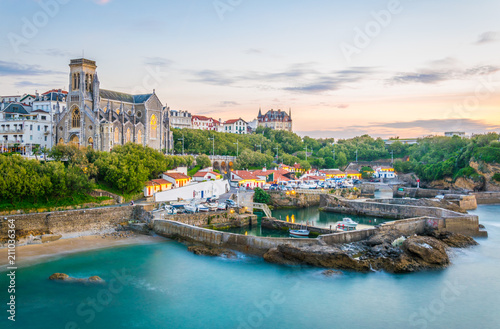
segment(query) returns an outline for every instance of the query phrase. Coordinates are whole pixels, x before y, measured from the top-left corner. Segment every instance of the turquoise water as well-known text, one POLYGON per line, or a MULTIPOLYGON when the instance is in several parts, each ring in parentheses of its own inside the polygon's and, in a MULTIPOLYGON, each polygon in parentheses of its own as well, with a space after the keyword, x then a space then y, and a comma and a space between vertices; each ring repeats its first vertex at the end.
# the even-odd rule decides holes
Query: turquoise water
MULTIPOLYGON (((1 311, 0 328, 72 328, 116 328, 399 328, 500 328, 500 273, 500 206, 481 206, 476 212, 488 229, 490 238, 479 240, 480 246, 455 252, 449 269, 406 275, 394 275, 381 272, 367 274, 347 272, 338 277, 324 277, 319 269, 304 267, 289 267, 267 264, 260 259, 242 256, 235 260, 198 256, 188 253, 184 245, 171 241, 150 245, 122 247, 71 255, 45 263, 19 269, 17 279, 17 320, 15 324, 7 321, 6 311, 1 311), (91 286, 52 282, 46 279, 54 272, 64 272, 76 277, 100 276, 111 284, 104 286, 91 286), (124 268, 131 278, 124 284, 113 282, 113 271, 121 272, 124 268), (101 300, 95 304, 99 311, 94 311, 85 303, 94 299, 101 300)), ((5 273, 1 273, 0 296, 5 309, 7 279, 5 273)))

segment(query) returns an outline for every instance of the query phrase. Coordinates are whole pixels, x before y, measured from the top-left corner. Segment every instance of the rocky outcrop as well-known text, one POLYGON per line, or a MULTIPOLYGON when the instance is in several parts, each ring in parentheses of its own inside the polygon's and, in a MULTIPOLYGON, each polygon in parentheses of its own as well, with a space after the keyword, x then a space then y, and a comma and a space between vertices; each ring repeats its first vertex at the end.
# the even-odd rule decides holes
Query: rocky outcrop
POLYGON ((104 283, 104 280, 102 279, 98 276, 92 276, 88 278, 73 278, 64 273, 53 273, 49 278, 49 280, 56 281, 72 282, 81 283, 104 283))
POLYGON ((464 248, 474 246, 479 244, 471 237, 460 234, 448 232, 443 232, 433 231, 429 233, 429 235, 441 241, 450 247, 459 248, 464 248))
POLYGON ((405 239, 403 234, 396 230, 380 231, 365 241, 335 246, 314 246, 294 247, 290 245, 281 245, 276 248, 269 249, 264 258, 267 262, 288 265, 307 265, 331 269, 367 272, 371 270, 382 270, 392 273, 406 273, 420 271, 428 269, 442 269, 451 264, 447 252, 448 246, 459 247, 464 247, 476 244, 473 239, 462 235, 449 233, 443 234, 434 233, 434 236, 413 236, 405 239))
POLYGON ((500 191, 500 182, 494 180, 493 177, 494 174, 500 172, 500 164, 490 164, 482 162, 481 163, 477 162, 471 161, 469 165, 477 171, 480 175, 484 176, 485 180, 485 186, 484 191, 500 191))
POLYGON ((339 271, 331 270, 326 270, 322 272, 323 275, 327 277, 332 277, 339 276, 343 275, 343 272, 339 271))
POLYGON ((232 251, 227 249, 219 248, 215 248, 202 245, 198 246, 190 246, 189 245, 188 250, 196 255, 202 255, 216 257, 232 258, 236 258, 236 254, 232 251))
POLYGON ((405 253, 413 259, 420 263, 427 264, 431 267, 434 266, 444 266, 449 264, 449 260, 448 256, 446 252, 446 245, 442 242, 432 237, 426 236, 414 236, 405 240, 402 247, 405 253))

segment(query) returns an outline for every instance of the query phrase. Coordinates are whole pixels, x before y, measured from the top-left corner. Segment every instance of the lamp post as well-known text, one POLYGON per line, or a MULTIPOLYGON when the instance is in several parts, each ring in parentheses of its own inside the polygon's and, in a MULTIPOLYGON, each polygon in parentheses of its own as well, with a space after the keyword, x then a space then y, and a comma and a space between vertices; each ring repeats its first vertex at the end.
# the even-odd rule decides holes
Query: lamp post
POLYGON ((215 139, 214 135, 210 138, 207 139, 212 140, 213 144, 213 158, 215 155, 215 139))
POLYGON ((356 150, 355 154, 356 152, 356 162, 358 162, 358 150, 356 150))
POLYGON ((307 149, 308 149, 306 144, 305 151, 305 158, 306 162, 308 158, 307 149))
POLYGON ((182 155, 184 155, 184 143, 185 137, 184 139, 184 135, 182 132, 182 138, 177 139, 179 140, 182 140, 182 155))
POLYGON ((277 151, 276 158, 277 156, 277 162, 279 162, 279 147, 275 147, 277 148, 273 148, 277 151))
POLYGON ((235 144, 237 145, 237 158, 239 155, 239 141, 238 139, 236 143, 232 143, 235 144))

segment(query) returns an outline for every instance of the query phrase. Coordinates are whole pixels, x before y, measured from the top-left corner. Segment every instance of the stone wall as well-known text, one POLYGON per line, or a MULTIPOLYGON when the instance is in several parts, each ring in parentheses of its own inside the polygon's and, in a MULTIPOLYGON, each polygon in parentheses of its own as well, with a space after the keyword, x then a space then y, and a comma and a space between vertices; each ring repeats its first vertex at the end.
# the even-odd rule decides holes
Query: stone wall
POLYGON ((320 194, 311 194, 303 193, 289 194, 287 195, 285 191, 270 191, 269 193, 271 197, 271 202, 274 207, 290 207, 303 208, 308 207, 315 206, 319 205, 320 201, 320 194))
POLYGON ((207 245, 221 247, 240 251, 251 254, 262 255, 270 249, 283 244, 288 244, 299 247, 309 245, 318 245, 318 239, 270 238, 272 237, 260 237, 243 235, 206 229, 190 225, 168 220, 155 220, 153 226, 154 231, 159 235, 170 238, 199 242, 207 245))
POLYGON ((112 207, 74 210, 54 212, 14 215, 4 216, 0 221, 0 238, 3 239, 7 236, 8 226, 8 219, 15 219, 16 231, 21 232, 44 232, 56 234, 65 234, 75 232, 82 232, 87 231, 98 232, 108 228, 114 227, 116 224, 127 221, 134 218, 134 206, 122 206, 120 207, 112 207))
POLYGON ((236 213, 232 213, 229 211, 219 211, 218 212, 187 214, 166 215, 162 219, 173 221, 194 226, 202 227, 213 226, 222 226, 239 227, 246 226, 252 224, 257 224, 257 216, 249 214, 240 215, 236 213))
POLYGON ((500 192, 476 192, 470 194, 475 196, 477 201, 477 204, 495 204, 500 203, 500 192))
POLYGON ((290 229, 297 230, 302 228, 307 229, 311 232, 322 234, 330 234, 334 231, 324 228, 321 228, 302 224, 292 223, 276 219, 277 218, 269 218, 265 217, 261 219, 261 226, 266 228, 278 230, 286 229, 290 229))

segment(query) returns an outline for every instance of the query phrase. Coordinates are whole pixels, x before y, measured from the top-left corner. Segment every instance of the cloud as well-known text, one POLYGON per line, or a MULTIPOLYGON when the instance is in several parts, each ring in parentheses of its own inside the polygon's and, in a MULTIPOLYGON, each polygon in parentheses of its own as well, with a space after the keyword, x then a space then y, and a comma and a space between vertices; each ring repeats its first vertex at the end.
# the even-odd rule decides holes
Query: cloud
POLYGON ((240 103, 233 101, 222 101, 216 106, 221 107, 232 107, 241 105, 240 103))
POLYGON ((390 137, 396 134, 414 138, 421 137, 425 135, 436 134, 444 134, 445 131, 462 131, 472 133, 482 133, 500 129, 500 124, 496 124, 479 120, 467 119, 431 119, 427 120, 402 121, 383 123, 374 123, 363 126, 352 126, 340 127, 336 129, 307 131, 297 131, 300 136, 321 137, 349 138, 366 134, 376 137, 390 137), (416 131, 421 133, 417 136, 413 135, 416 131))
POLYGON ((264 52, 260 49, 254 48, 250 48, 246 50, 245 49, 244 53, 249 55, 256 54, 261 54, 264 52))
POLYGON ((485 32, 479 35, 477 40, 473 43, 477 45, 482 45, 488 43, 495 42, 500 40, 500 33, 492 31, 487 31, 489 32, 485 32))
POLYGON ((320 72, 313 68, 316 63, 298 63, 290 66, 282 71, 272 72, 261 72, 251 71, 243 72, 212 70, 188 71, 193 77, 191 81, 221 86, 231 86, 236 87, 242 84, 252 84, 261 89, 278 89, 291 92, 304 93, 311 93, 315 94, 330 91, 337 90, 349 83, 360 81, 372 73, 372 68, 364 67, 355 67, 344 70, 334 71, 327 73, 320 72))
POLYGON ((35 75, 54 74, 63 74, 62 72, 46 70, 41 69, 39 65, 26 65, 10 62, 0 61, 0 75, 7 76, 31 76, 35 75))
POLYGON ((412 83, 435 84, 443 81, 452 80, 468 79, 472 77, 494 73, 500 70, 500 67, 492 65, 477 66, 464 69, 458 68, 457 63, 453 60, 445 60, 432 62, 430 67, 418 70, 415 72, 411 72, 399 73, 386 81, 390 84, 405 84, 412 83))
POLYGON ((170 60, 165 58, 159 57, 146 57, 144 60, 144 64, 146 65, 158 67, 167 67, 173 64, 173 61, 170 60))

